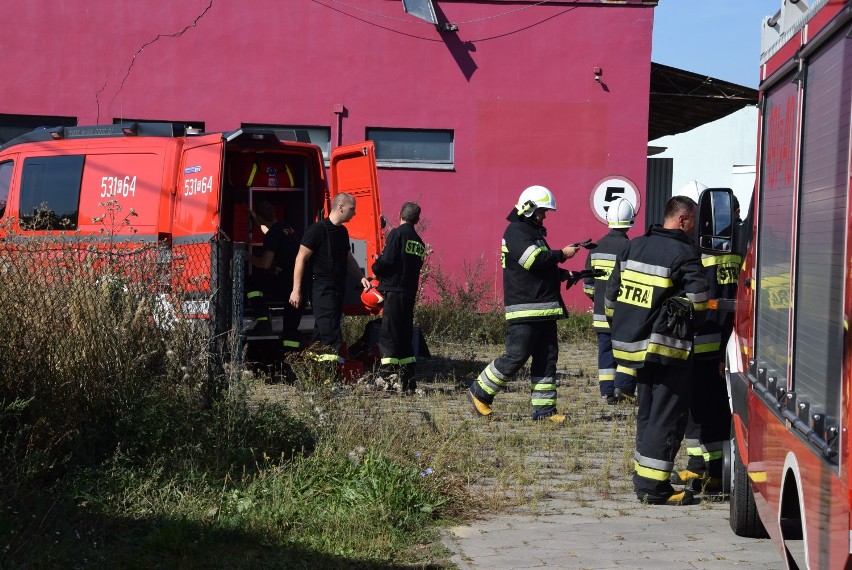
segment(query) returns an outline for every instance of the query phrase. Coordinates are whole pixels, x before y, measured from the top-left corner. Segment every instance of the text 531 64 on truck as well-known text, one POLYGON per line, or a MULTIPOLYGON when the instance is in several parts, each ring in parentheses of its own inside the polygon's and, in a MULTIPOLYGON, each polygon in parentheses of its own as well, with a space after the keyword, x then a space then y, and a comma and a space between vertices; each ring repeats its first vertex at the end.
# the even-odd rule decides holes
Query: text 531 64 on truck
MULTIPOLYGON (((271 204, 278 218, 299 232, 326 215, 334 196, 344 191, 355 197, 358 215, 348 224, 352 252, 365 274, 384 246, 374 146, 371 141, 335 148, 330 156, 328 177, 321 148, 305 141, 306 132, 252 129, 190 135, 174 124, 137 122, 113 125, 43 128, 18 137, 0 147, 0 237, 5 255, 14 255, 16 242, 42 238, 88 243, 97 250, 152 250, 167 282, 153 284, 167 298, 181 299, 172 309, 177 317, 207 321, 216 335, 242 326, 242 278, 244 253, 263 244, 261 229, 252 225, 249 212, 260 200, 271 204), (109 219, 118 211, 120 219, 109 219)), ((345 311, 366 314, 355 285, 347 292, 345 311)), ((290 292, 282 292, 282 304, 290 292)))

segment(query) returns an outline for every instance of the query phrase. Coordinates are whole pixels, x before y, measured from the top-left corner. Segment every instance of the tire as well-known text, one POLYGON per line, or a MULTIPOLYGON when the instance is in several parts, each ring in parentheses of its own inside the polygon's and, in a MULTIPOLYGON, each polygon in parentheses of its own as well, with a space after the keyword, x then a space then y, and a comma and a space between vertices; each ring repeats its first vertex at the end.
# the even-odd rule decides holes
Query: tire
POLYGON ((739 536, 753 538, 767 538, 768 534, 759 516, 752 489, 750 485, 746 469, 737 450, 736 439, 732 438, 730 447, 731 459, 730 519, 730 526, 734 533, 739 536))
POLYGON ((722 480, 722 495, 729 497, 731 493, 733 470, 731 463, 732 463, 731 443, 730 439, 723 442, 723 457, 722 480))

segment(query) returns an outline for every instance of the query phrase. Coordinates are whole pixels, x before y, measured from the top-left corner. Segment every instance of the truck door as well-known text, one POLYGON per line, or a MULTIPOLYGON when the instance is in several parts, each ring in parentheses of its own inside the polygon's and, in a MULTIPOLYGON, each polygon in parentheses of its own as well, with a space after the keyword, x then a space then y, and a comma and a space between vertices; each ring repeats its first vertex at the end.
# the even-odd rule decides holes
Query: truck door
POLYGON ((226 255, 219 251, 221 243, 216 239, 219 226, 222 168, 224 141, 221 133, 187 139, 182 150, 177 172, 172 224, 172 291, 183 295, 181 306, 183 316, 193 318, 209 318, 211 313, 212 292, 219 291, 221 275, 227 275, 226 255))
MULTIPOLYGON (((374 142, 370 141, 336 148, 331 154, 329 172, 330 200, 340 193, 350 193, 356 199, 356 214, 351 221, 346 224, 350 238, 350 245, 353 255, 366 276, 370 276, 372 263, 381 252, 384 246, 385 237, 383 232, 374 142)), ((367 314, 360 300, 361 286, 352 276, 348 274, 344 302, 344 313, 349 314, 367 314)))

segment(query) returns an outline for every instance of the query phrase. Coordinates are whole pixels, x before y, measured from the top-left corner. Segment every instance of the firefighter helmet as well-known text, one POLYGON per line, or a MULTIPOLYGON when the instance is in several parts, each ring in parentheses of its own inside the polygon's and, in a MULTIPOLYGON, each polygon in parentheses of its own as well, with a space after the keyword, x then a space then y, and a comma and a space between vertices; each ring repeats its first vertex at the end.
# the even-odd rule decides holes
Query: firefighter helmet
POLYGON ((607 224, 611 228, 631 228, 634 224, 635 214, 635 210, 631 202, 624 198, 618 198, 609 204, 606 215, 607 224))
POLYGON ((371 315, 377 315, 381 312, 383 305, 384 297, 378 290, 378 280, 372 278, 370 282, 372 286, 369 290, 361 292, 361 301, 364 306, 371 315))
POLYGON ((521 193, 516 206, 517 213, 526 217, 530 217, 536 209, 541 208, 556 211, 555 198, 550 190, 540 185, 535 185, 527 188, 521 193))
POLYGON ((709 187, 695 180, 690 180, 676 192, 672 196, 685 196, 690 198, 697 203, 701 192, 709 187))

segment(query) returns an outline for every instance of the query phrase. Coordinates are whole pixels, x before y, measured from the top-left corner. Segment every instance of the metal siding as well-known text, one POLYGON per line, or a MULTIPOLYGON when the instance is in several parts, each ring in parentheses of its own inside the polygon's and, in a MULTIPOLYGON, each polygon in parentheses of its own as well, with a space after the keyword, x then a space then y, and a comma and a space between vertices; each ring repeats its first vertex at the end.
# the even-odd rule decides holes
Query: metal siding
POLYGON ((672 193, 673 158, 652 158, 647 159, 647 183, 645 215, 645 230, 654 224, 662 224, 664 208, 672 193))
POLYGON ((827 414, 827 424, 837 424, 840 416, 844 323, 843 305, 844 259, 849 150, 850 110, 852 103, 852 60, 849 56, 850 39, 839 33, 835 41, 809 63, 804 98, 801 179, 801 199, 797 259, 793 384, 799 404, 806 402, 810 404, 810 413, 827 414))

